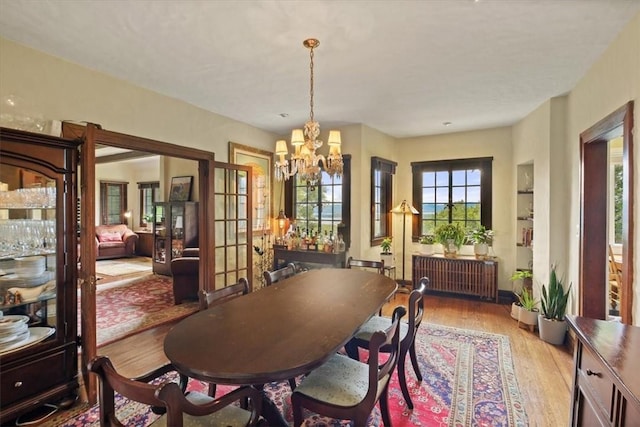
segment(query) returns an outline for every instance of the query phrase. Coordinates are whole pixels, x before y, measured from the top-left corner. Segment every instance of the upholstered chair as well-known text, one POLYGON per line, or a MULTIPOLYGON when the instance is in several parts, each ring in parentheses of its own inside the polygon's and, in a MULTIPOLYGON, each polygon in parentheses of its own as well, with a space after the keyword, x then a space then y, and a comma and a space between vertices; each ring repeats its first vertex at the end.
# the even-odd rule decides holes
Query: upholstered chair
POLYGON ((371 337, 369 344, 369 359, 367 363, 360 362, 338 353, 334 355, 324 364, 307 375, 292 394, 291 400, 293 408, 294 426, 299 427, 303 421, 303 407, 318 414, 335 418, 353 420, 355 426, 365 426, 368 418, 376 403, 379 402, 384 426, 392 427, 388 409, 388 389, 390 378, 396 366, 399 355, 400 319, 406 312, 405 307, 397 307, 394 311, 391 323, 387 328, 375 332, 371 337), (382 347, 389 348, 389 355, 384 362, 380 355, 382 347))
MULTIPOLYGON (((415 346, 415 338, 422 320, 424 311, 423 300, 424 295, 429 284, 429 280, 426 276, 420 279, 418 287, 411 292, 409 296, 408 322, 401 322, 400 329, 400 358, 397 366, 398 372, 398 377, 402 393, 409 408, 413 410, 413 404, 408 389, 406 378, 405 367, 406 355, 409 353, 412 365, 418 381, 422 381, 422 376, 419 366, 415 346)), ((358 347, 369 348, 371 338, 375 331, 386 328, 391 324, 392 320, 389 318, 381 316, 374 316, 359 330, 355 336, 345 347, 349 357, 358 360, 358 347)), ((393 348, 387 347, 383 347, 381 351, 389 351, 393 348)))

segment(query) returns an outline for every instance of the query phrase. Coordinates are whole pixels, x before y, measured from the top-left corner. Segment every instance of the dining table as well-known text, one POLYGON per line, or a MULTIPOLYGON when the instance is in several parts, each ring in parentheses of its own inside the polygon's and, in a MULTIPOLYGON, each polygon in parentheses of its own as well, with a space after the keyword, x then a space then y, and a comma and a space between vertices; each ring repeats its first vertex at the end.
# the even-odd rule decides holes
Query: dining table
MULTIPOLYGON (((193 314, 176 324, 168 333, 164 342, 164 352, 179 373, 208 383, 259 386, 276 381, 287 380, 309 372, 321 365, 348 342, 363 324, 381 309, 385 302, 392 298, 397 289, 397 283, 385 275, 357 269, 331 268, 311 270, 291 277, 250 293, 193 314)), ((263 394, 263 414, 270 425, 288 425, 275 405, 263 394)))

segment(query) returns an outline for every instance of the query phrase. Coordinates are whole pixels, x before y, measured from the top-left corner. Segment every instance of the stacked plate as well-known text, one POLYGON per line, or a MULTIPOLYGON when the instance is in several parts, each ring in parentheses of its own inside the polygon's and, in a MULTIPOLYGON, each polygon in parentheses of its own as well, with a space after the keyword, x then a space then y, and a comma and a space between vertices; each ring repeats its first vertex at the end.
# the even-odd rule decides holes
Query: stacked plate
POLYGON ((32 256, 28 257, 22 257, 14 259, 15 263, 15 274, 20 278, 33 278, 41 276, 44 272, 46 268, 46 258, 43 256, 32 256))
POLYGON ((29 340, 30 332, 28 326, 29 317, 21 315, 6 315, 1 317, 0 318, 0 352, 6 348, 11 347, 21 342, 29 340))

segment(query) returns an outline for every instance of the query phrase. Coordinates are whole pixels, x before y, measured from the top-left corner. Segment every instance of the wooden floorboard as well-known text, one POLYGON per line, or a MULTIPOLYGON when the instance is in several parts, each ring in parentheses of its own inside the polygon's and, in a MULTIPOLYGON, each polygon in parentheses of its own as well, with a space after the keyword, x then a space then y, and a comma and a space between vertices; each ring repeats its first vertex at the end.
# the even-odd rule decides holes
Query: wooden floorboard
MULTIPOLYGON (((437 324, 507 335, 510 339, 517 379, 531 426, 567 426, 569 421, 572 374, 572 355, 568 347, 550 345, 539 339, 537 333, 518 327, 517 322, 510 317, 510 306, 497 304, 476 299, 428 295, 425 299, 425 315, 423 321, 437 324)), ((99 349, 97 353, 109 356, 118 370, 127 376, 132 377, 140 375, 166 362, 162 346, 163 338, 172 325, 164 325, 107 345, 99 349)), ((384 307, 383 314, 390 315, 394 307, 407 302, 407 294, 399 294, 384 307)))

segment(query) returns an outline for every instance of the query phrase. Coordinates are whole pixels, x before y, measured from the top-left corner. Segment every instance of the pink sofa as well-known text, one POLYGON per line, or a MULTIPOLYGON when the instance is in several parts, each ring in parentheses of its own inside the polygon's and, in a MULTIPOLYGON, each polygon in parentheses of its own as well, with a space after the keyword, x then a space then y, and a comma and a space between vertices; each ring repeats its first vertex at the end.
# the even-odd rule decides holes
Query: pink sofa
POLYGON ((96 259, 103 259, 129 257, 135 255, 135 247, 139 236, 124 224, 117 225, 101 225, 95 227, 96 233, 95 239, 96 247, 96 259))

